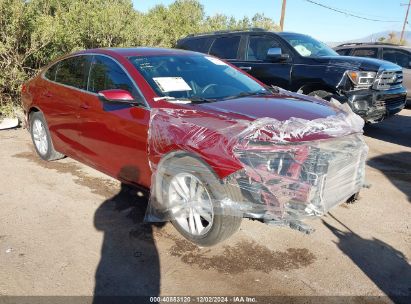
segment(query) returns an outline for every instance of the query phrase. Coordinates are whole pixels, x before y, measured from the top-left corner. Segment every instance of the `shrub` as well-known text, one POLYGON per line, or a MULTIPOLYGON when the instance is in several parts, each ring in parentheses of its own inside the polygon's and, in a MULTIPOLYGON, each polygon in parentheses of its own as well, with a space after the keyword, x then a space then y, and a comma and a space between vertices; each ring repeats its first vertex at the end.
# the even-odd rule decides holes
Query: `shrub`
POLYGON ((275 31, 277 27, 272 20, 260 14, 255 15, 252 19, 244 18, 240 20, 220 14, 213 16, 206 16, 202 5, 196 0, 177 0, 169 6, 157 5, 146 13, 142 13, 133 8, 132 0, 0 0, 0 71, 0 114, 9 115, 15 105, 19 105, 19 93, 22 83, 37 73, 40 68, 55 59, 67 53, 82 49, 104 47, 143 46, 173 47, 178 39, 190 33, 195 33, 216 30, 252 27, 261 27, 275 31))

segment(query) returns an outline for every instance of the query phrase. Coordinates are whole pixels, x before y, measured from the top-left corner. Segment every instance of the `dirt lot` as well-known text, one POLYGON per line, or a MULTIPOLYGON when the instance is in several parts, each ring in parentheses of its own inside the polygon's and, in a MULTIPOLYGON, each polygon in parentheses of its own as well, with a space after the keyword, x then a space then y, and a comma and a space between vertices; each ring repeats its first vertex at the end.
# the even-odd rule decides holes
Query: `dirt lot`
POLYGON ((255 221, 244 220, 240 232, 223 244, 212 248, 199 248, 182 239, 170 224, 152 226, 143 224, 145 199, 138 199, 134 191, 120 188, 116 181, 69 158, 49 163, 40 161, 32 150, 29 135, 25 130, 0 131, 0 295, 201 295, 329 295, 380 296, 411 295, 411 110, 407 109, 395 117, 380 124, 366 127, 367 142, 370 148, 367 166, 367 181, 372 187, 362 191, 360 202, 354 205, 342 204, 324 218, 311 223, 317 232, 309 236, 286 228, 271 227, 255 221))

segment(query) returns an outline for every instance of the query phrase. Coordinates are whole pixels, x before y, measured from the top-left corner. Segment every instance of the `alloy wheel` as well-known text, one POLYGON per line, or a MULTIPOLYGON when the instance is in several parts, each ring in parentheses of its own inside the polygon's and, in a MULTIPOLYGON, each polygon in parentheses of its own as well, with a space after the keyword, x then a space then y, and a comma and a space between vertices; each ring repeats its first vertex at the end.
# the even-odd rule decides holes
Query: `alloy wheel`
POLYGON ((33 122, 32 129, 33 139, 37 149, 41 155, 45 155, 47 153, 48 149, 48 143, 46 130, 44 124, 38 119, 37 119, 33 122))
POLYGON ((189 173, 179 173, 172 178, 170 182, 168 194, 169 196, 170 209, 173 219, 187 232, 193 235, 198 236, 206 234, 210 229, 212 227, 214 216, 213 206, 211 198, 203 183, 195 176, 189 173))

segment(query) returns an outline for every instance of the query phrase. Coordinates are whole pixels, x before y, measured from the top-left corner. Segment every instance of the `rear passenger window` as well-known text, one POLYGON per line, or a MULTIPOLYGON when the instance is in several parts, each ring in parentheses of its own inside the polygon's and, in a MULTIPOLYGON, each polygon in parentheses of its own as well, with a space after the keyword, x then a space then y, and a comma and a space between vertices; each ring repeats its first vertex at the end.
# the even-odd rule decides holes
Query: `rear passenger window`
POLYGON ((189 39, 185 41, 183 41, 179 47, 180 48, 185 50, 189 50, 204 53, 208 53, 212 39, 210 38, 192 38, 194 39, 189 39))
POLYGON ((134 93, 134 87, 130 79, 126 73, 122 70, 118 64, 111 59, 107 57, 103 56, 95 56, 90 72, 88 90, 92 92, 97 93, 100 91, 112 89, 121 89, 129 91, 130 93, 134 93))
POLYGON ((283 54, 288 52, 284 50, 278 42, 272 38, 267 36, 250 36, 249 40, 249 44, 247 50, 247 60, 252 61, 262 61, 266 60, 268 51, 271 48, 281 48, 283 54))
POLYGON ((55 81, 59 83, 81 89, 86 89, 87 83, 87 78, 89 67, 89 56, 77 56, 71 57, 60 61, 57 68, 55 81))
POLYGON ((231 37, 221 37, 216 39, 213 44, 211 49, 210 54, 224 59, 236 59, 238 51, 241 38, 240 36, 233 36, 231 37))
POLYGON ((349 54, 351 50, 352 49, 337 49, 339 50, 335 50, 338 54, 342 56, 346 56, 349 55, 349 54))
POLYGON ((358 48, 360 49, 355 49, 352 54, 352 56, 365 57, 378 58, 378 49, 376 48, 358 48))

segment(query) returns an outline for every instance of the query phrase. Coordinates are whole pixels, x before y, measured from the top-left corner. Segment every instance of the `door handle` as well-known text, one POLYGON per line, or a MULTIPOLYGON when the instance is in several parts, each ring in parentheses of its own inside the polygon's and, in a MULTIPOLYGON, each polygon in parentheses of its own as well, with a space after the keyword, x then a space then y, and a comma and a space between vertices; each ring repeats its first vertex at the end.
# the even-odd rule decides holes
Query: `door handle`
POLYGON ((52 97, 53 96, 51 92, 47 91, 42 94, 46 97, 52 97))
POLYGON ((248 66, 241 66, 240 69, 246 71, 251 71, 252 69, 252 67, 248 66))
POLYGON ((91 106, 85 103, 84 103, 79 106, 84 109, 89 109, 90 107, 91 106))

